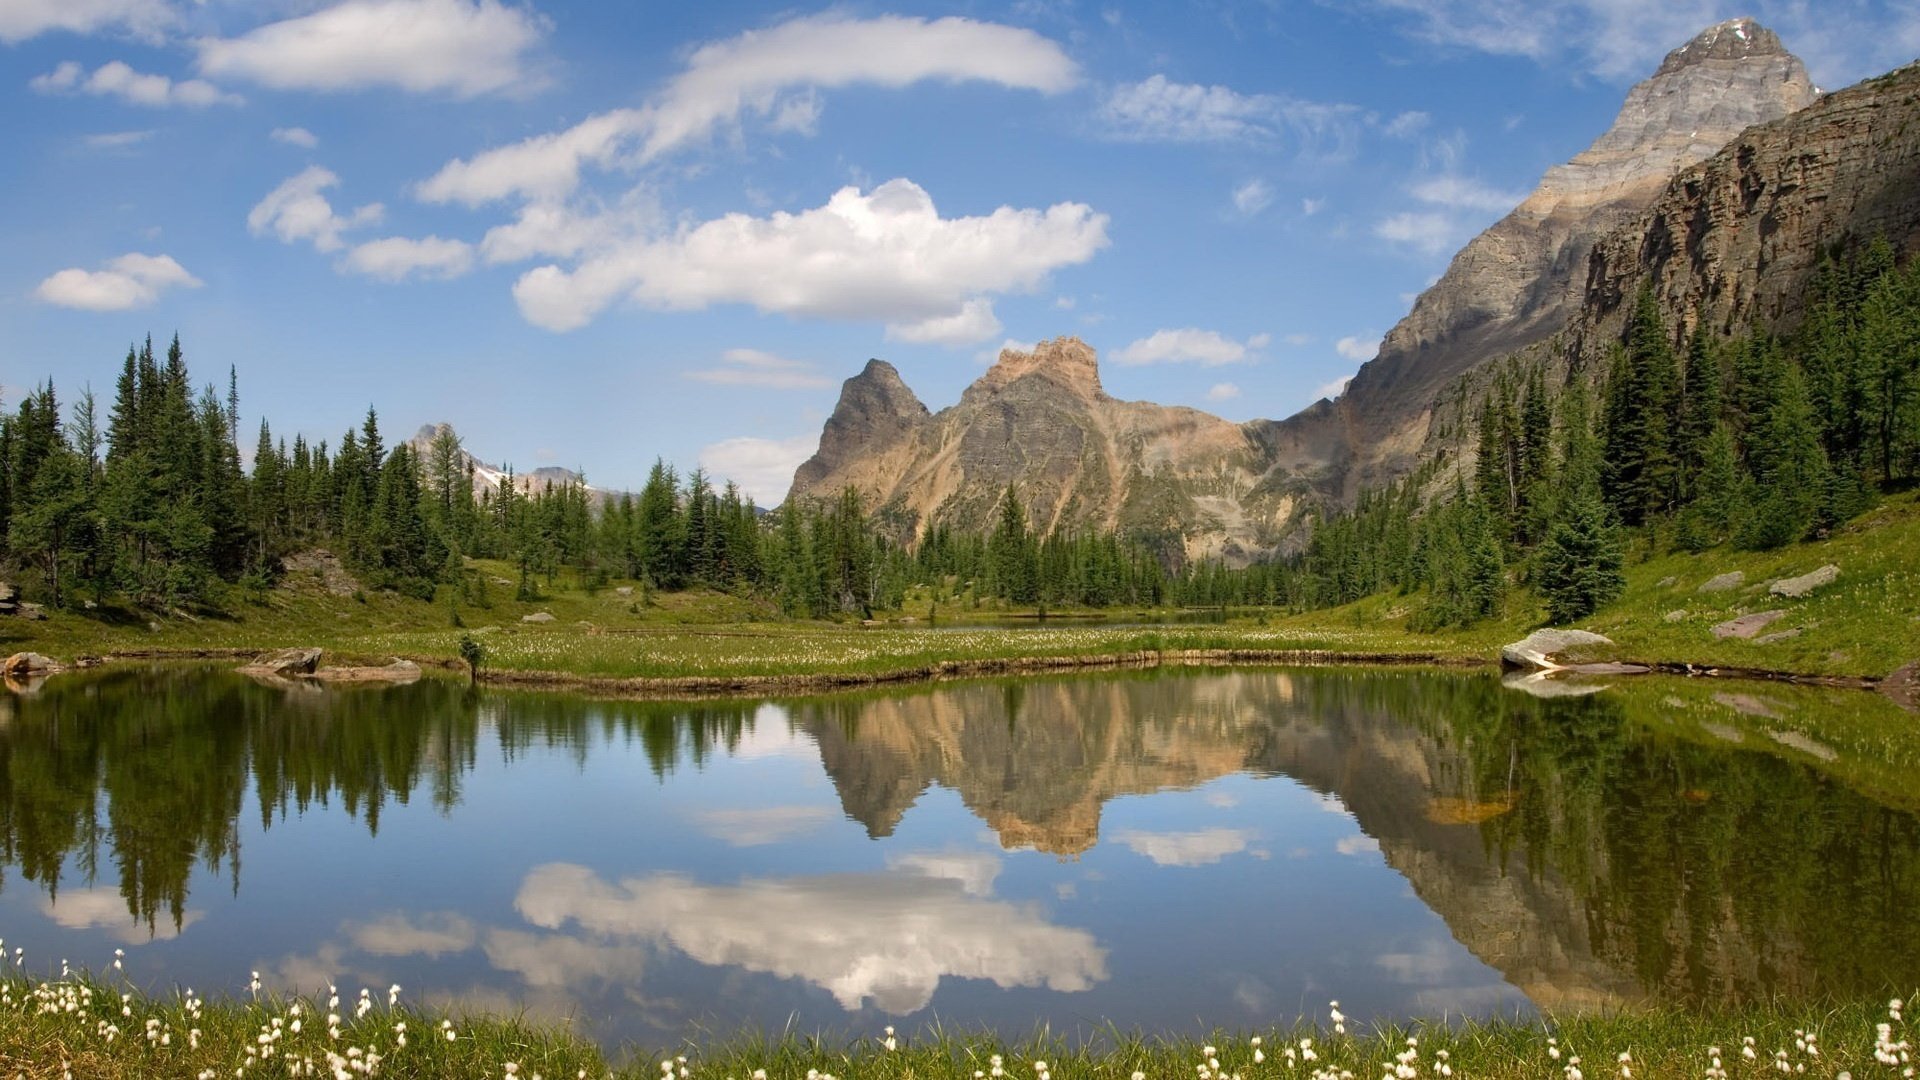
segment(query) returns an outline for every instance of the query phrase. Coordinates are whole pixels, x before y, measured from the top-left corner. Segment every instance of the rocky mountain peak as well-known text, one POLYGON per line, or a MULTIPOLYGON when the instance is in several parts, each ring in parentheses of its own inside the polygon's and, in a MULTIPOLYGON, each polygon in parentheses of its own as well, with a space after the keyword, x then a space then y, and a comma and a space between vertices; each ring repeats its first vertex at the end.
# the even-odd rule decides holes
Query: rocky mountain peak
POLYGON ((1748 16, 1722 22, 1706 28, 1688 42, 1669 53, 1656 73, 1656 77, 1673 73, 1683 68, 1713 60, 1739 60, 1764 56, 1787 57, 1791 56, 1776 34, 1748 16))
POLYGON ((892 446, 908 438, 930 415, 928 408, 916 397, 893 365, 881 359, 870 359, 860 373, 844 381, 838 404, 824 426, 818 450, 796 472, 795 491, 810 487, 875 449, 892 446))
POLYGON ((1040 341, 1030 352, 1009 348, 1002 350, 995 365, 968 390, 968 394, 996 392, 1022 379, 1038 377, 1091 401, 1106 397, 1100 381, 1095 350, 1075 335, 1040 341))

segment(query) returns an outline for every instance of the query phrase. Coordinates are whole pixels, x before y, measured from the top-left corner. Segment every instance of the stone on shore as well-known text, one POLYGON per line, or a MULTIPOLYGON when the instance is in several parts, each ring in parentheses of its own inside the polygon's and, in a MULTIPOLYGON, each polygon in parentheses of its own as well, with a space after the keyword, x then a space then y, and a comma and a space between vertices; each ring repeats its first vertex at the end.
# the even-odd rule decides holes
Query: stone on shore
POLYGON ((0 666, 0 673, 10 676, 29 676, 42 675, 59 670, 60 666, 56 661, 44 655, 33 652, 20 652, 10 655, 0 666))
POLYGON ((1596 661, 1602 659, 1595 647, 1614 645, 1611 640, 1601 635, 1577 629, 1544 628, 1535 631, 1520 641, 1502 647, 1501 658, 1504 665, 1512 667, 1528 667, 1546 670, 1559 670, 1574 664, 1596 661))
POLYGON ((280 650, 262 655, 240 668, 243 673, 272 675, 283 677, 312 674, 318 667, 322 654, 322 649, 311 647, 300 647, 280 650))

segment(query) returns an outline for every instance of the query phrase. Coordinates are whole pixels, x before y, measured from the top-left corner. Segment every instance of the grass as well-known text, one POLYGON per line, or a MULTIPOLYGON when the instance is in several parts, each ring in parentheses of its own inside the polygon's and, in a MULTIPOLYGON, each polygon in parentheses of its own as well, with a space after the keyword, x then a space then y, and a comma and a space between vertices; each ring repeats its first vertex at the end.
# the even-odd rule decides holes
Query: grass
MULTIPOLYGON (((1344 607, 1290 616, 1238 609, 1226 624, 1108 625, 1052 621, 1014 630, 946 623, 946 628, 897 621, 883 626, 784 620, 765 602, 709 591, 653 595, 644 602, 613 587, 590 591, 561 582, 539 601, 514 600, 503 564, 480 563, 480 572, 495 582, 489 607, 461 606, 455 628, 450 606, 379 593, 339 596, 297 575, 265 595, 234 598, 223 611, 202 613, 62 612, 36 624, 7 619, 0 627, 0 650, 29 648, 63 658, 131 650, 262 649, 315 644, 342 658, 454 661, 463 632, 483 642, 489 669, 611 679, 697 679, 768 676, 892 676, 927 672, 944 663, 1111 656, 1172 651, 1334 652, 1353 656, 1423 654, 1446 660, 1490 661, 1502 646, 1542 623, 1542 608, 1529 593, 1514 593, 1503 616, 1465 629, 1426 634, 1407 627, 1423 600, 1419 595, 1377 595, 1344 607), (555 616, 550 624, 524 624, 520 618, 540 611, 555 616)), ((1828 539, 1769 552, 1661 553, 1630 565, 1626 595, 1583 624, 1614 639, 1624 659, 1880 678, 1920 657, 1920 493, 1898 495, 1828 539), (1771 643, 1714 638, 1710 627, 1738 615, 1777 608, 1789 614, 1768 630, 1797 630, 1797 636, 1771 643), (1801 601, 1769 596, 1768 581, 1802 574, 1828 562, 1841 567, 1840 581, 1801 601), (1707 579, 1733 570, 1745 574, 1745 586, 1716 594, 1697 591, 1707 579)), ((1139 612, 1145 621, 1172 613, 1139 612)))
POLYGON ((1642 1077, 1911 1076, 1908 1026, 1898 1005, 1875 1001, 1800 1008, 1770 1005, 1717 1014, 1664 1010, 1512 1021, 1441 1022, 1351 1030, 1332 1004, 1322 1025, 1219 1034, 1208 1040, 1163 1040, 1114 1031, 1074 1044, 1042 1033, 1020 1042, 938 1028, 896 1033, 892 1028, 847 1040, 787 1033, 775 1038, 742 1035, 704 1045, 630 1049, 616 1061, 567 1027, 434 1011, 399 1003, 399 989, 338 992, 328 999, 274 997, 254 990, 234 999, 206 1001, 189 991, 150 996, 125 983, 75 975, 39 980, 16 974, 0 981, 0 1072, 31 1078, 231 1077, 249 1075, 435 1077, 630 1077, 639 1080, 863 1080, 880 1077, 925 1080, 1076 1080, 1083 1078, 1246 1080, 1263 1077, 1642 1077))

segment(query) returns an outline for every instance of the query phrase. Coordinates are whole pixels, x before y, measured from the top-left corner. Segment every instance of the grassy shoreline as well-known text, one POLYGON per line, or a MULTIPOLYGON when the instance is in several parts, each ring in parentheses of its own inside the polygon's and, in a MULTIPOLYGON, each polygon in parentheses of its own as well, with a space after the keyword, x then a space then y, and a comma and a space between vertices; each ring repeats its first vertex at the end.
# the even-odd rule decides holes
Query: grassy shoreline
POLYGON ((1041 1032, 1021 1041, 931 1026, 845 1038, 787 1032, 773 1038, 742 1033, 698 1044, 626 1049, 611 1057, 569 1024, 454 1012, 400 1003, 399 989, 337 990, 332 998, 281 997, 255 990, 207 1001, 187 991, 159 994, 82 976, 40 980, 14 975, 0 980, 0 1071, 24 1077, 106 1077, 292 1075, 462 1076, 808 1080, 911 1077, 930 1080, 1198 1077, 1202 1080, 1294 1076, 1631 1077, 1897 1076, 1912 1053, 1902 1008, 1883 1000, 1792 1006, 1770 1003, 1703 1012, 1667 1007, 1524 1020, 1419 1021, 1371 1028, 1341 1017, 1334 1003, 1317 1023, 1195 1038, 1160 1038, 1111 1030, 1077 1043, 1041 1032))

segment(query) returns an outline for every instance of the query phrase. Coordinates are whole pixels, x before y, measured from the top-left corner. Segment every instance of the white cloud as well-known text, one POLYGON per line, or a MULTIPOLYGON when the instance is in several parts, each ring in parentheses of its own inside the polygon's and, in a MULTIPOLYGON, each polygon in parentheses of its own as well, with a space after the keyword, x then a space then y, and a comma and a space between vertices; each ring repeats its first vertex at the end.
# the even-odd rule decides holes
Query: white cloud
POLYGON ((762 118, 775 130, 810 133, 817 124, 822 106, 817 91, 861 84, 899 89, 924 81, 981 81, 1052 94, 1066 89, 1077 80, 1077 66, 1052 41, 1028 30, 956 17, 933 20, 890 15, 867 19, 831 14, 798 18, 701 47, 691 54, 685 68, 642 108, 612 110, 570 127, 449 163, 417 189, 424 200, 475 205, 514 195, 554 199, 575 189, 583 165, 607 167, 626 156, 642 164, 751 115, 762 118))
POLYGON ((1144 365, 1162 363, 1193 363, 1210 367, 1242 362, 1271 342, 1268 334, 1258 334, 1244 342, 1229 339, 1216 331, 1195 328, 1162 329, 1145 338, 1136 340, 1114 354, 1115 362, 1124 365, 1144 365))
POLYGON ((474 259, 472 246, 463 241, 429 236, 421 239, 388 237, 356 245, 345 257, 344 265, 355 272, 390 282, 399 282, 415 276, 445 280, 461 276, 471 269, 474 259))
POLYGON ((1030 353, 1037 347, 1037 343, 1020 341, 1010 338, 1003 340, 998 348, 982 350, 974 354, 974 361, 981 366, 990 366, 997 362, 1002 354, 1007 352, 1030 353))
POLYGON ((1186 832, 1153 832, 1137 830, 1119 830, 1112 835, 1114 840, 1159 865, 1187 867, 1213 864, 1246 850, 1257 835, 1250 829, 1210 828, 1186 832))
POLYGON ((1301 205, 1303 216, 1311 217, 1317 215, 1326 206, 1326 200, 1322 198, 1302 198, 1301 205))
POLYGON ((709 836, 735 847, 761 846, 784 842, 812 832, 840 816, 825 806, 798 805, 757 808, 719 808, 695 812, 692 818, 697 827, 709 836))
POLYGON ((302 127, 273 128, 269 136, 274 141, 306 149, 312 149, 318 146, 319 140, 315 134, 302 127))
POLYGON ((989 897, 1002 866, 1001 858, 989 852, 951 852, 947 853, 912 852, 888 858, 888 867, 905 870, 930 878, 947 880, 957 883, 968 896, 989 897))
POLYGON ((930 318, 913 323, 889 325, 886 329, 886 339, 913 343, 958 346, 976 343, 1000 333, 1003 328, 994 311, 991 301, 981 298, 965 301, 958 313, 930 318))
POLYGON ((372 955, 398 957, 419 955, 431 958, 466 951, 478 942, 478 928, 472 920, 455 912, 424 913, 416 919, 401 913, 393 913, 367 923, 347 925, 344 930, 356 947, 372 955))
POLYGON ((749 348, 734 348, 722 354, 720 367, 691 370, 684 372, 686 378, 724 385, 736 385, 768 389, 813 389, 830 387, 834 382, 818 371, 812 364, 749 348))
POLYGON ((1159 73, 1145 80, 1112 88, 1099 112, 1112 137, 1135 141, 1195 142, 1264 142, 1290 135, 1305 153, 1342 158, 1350 153, 1361 111, 1351 105, 1318 103, 1271 95, 1239 93, 1225 86, 1174 83, 1159 73))
POLYGON ((1341 357, 1351 360, 1364 361, 1372 359, 1377 353, 1382 340, 1377 337, 1345 336, 1336 341, 1335 350, 1341 357))
POLYGON ((63 269, 41 282, 34 294, 39 301, 59 306, 94 311, 120 311, 150 305, 169 288, 197 288, 203 284, 170 256, 130 253, 110 261, 104 269, 91 271, 75 268, 63 269))
POLYGON ((524 91, 538 87, 540 80, 526 70, 526 54, 542 40, 549 23, 530 9, 489 0, 349 0, 313 13, 261 26, 237 38, 202 38, 195 42, 202 74, 242 79, 275 89, 331 91, 392 87, 414 92, 443 92, 465 98, 503 91, 524 91))
POLYGON ((60 64, 51 72, 32 78, 29 87, 39 93, 83 93, 94 96, 115 97, 130 104, 151 107, 177 106, 202 108, 218 104, 237 105, 245 100, 198 78, 176 82, 165 75, 139 73, 122 61, 114 60, 103 65, 88 76, 77 62, 67 61, 60 64))
POLYGON ((1317 388, 1313 393, 1315 402, 1321 399, 1333 400, 1338 398, 1345 390, 1354 377, 1350 374, 1338 378, 1317 388))
POLYGON ((968 877, 930 876, 931 862, 902 862, 896 872, 750 881, 735 885, 708 885, 670 874, 608 882, 582 865, 552 864, 530 872, 515 899, 516 908, 532 925, 553 931, 572 923, 609 945, 667 944, 698 962, 804 980, 827 991, 844 1008, 855 1011, 868 1002, 887 1013, 906 1014, 926 1007, 944 977, 986 979, 1003 988, 1042 987, 1058 992, 1082 991, 1106 978, 1105 952, 1087 931, 1051 925, 1034 909, 968 894, 968 877))
POLYGON ((1256 178, 1247 181, 1235 188, 1232 194, 1232 200, 1237 211, 1244 215, 1253 216, 1271 204, 1274 196, 1271 186, 1263 180, 1256 178))
POLYGON ((161 30, 173 24, 176 16, 166 0, 4 0, 0 5, 0 43, 13 44, 48 32, 63 31, 84 34, 110 30, 122 30, 150 40, 161 30))
POLYGON ((103 930, 124 944, 133 945, 175 938, 203 917, 204 912, 193 909, 185 911, 177 924, 170 918, 150 924, 130 912, 128 899, 116 888, 97 888, 61 890, 57 898, 45 897, 40 902, 41 913, 63 928, 103 930))
POLYGON ((83 144, 90 149, 105 150, 123 150, 144 142, 156 133, 150 129, 88 134, 81 137, 83 144))
POLYGON ((1236 384, 1225 382, 1213 384, 1205 394, 1208 400, 1217 402, 1231 400, 1241 396, 1242 391, 1236 384))
POLYGON ((698 462, 703 469, 717 477, 732 480, 760 506, 778 505, 786 496, 797 468, 817 451, 819 436, 810 434, 782 440, 745 436, 730 438, 703 447, 698 454, 698 462))
POLYGON ((1375 235, 1387 240, 1412 247, 1426 255, 1442 254, 1455 246, 1460 229, 1452 218, 1442 213, 1408 211, 1395 214, 1379 222, 1374 229, 1375 235))
POLYGON ((1339 854, 1347 856, 1356 856, 1380 851, 1380 845, 1377 839, 1363 834, 1357 834, 1341 838, 1336 842, 1335 849, 1339 854))
POLYGON ((1496 190, 1476 180, 1453 175, 1441 175, 1421 180, 1412 186, 1412 194, 1421 201, 1451 209, 1496 213, 1504 213, 1514 208, 1526 197, 1524 193, 1515 193, 1496 190))
POLYGON ((802 317, 884 321, 899 326, 966 314, 968 302, 990 293, 1035 289, 1056 268, 1087 261, 1106 244, 1107 217, 1080 203, 1061 203, 1044 210, 1003 207, 980 217, 941 218, 929 194, 911 181, 896 178, 864 194, 854 187, 841 188, 822 208, 758 218, 736 212, 653 241, 637 240, 594 254, 570 271, 551 264, 528 272, 515 285, 514 294, 524 318, 556 332, 581 327, 622 296, 657 309, 694 310, 720 303, 745 303, 763 311, 802 317))
POLYGON ((1382 133, 1390 137, 1403 139, 1412 137, 1426 128, 1432 118, 1427 112, 1414 110, 1402 112, 1394 117, 1382 127, 1382 133))
POLYGON ((248 229, 255 236, 273 235, 285 243, 309 239, 318 251, 331 252, 344 246, 339 234, 345 231, 379 221, 385 209, 378 203, 363 206, 344 216, 338 215, 322 192, 340 183, 337 175, 320 166, 311 166, 280 184, 249 212, 248 229))

